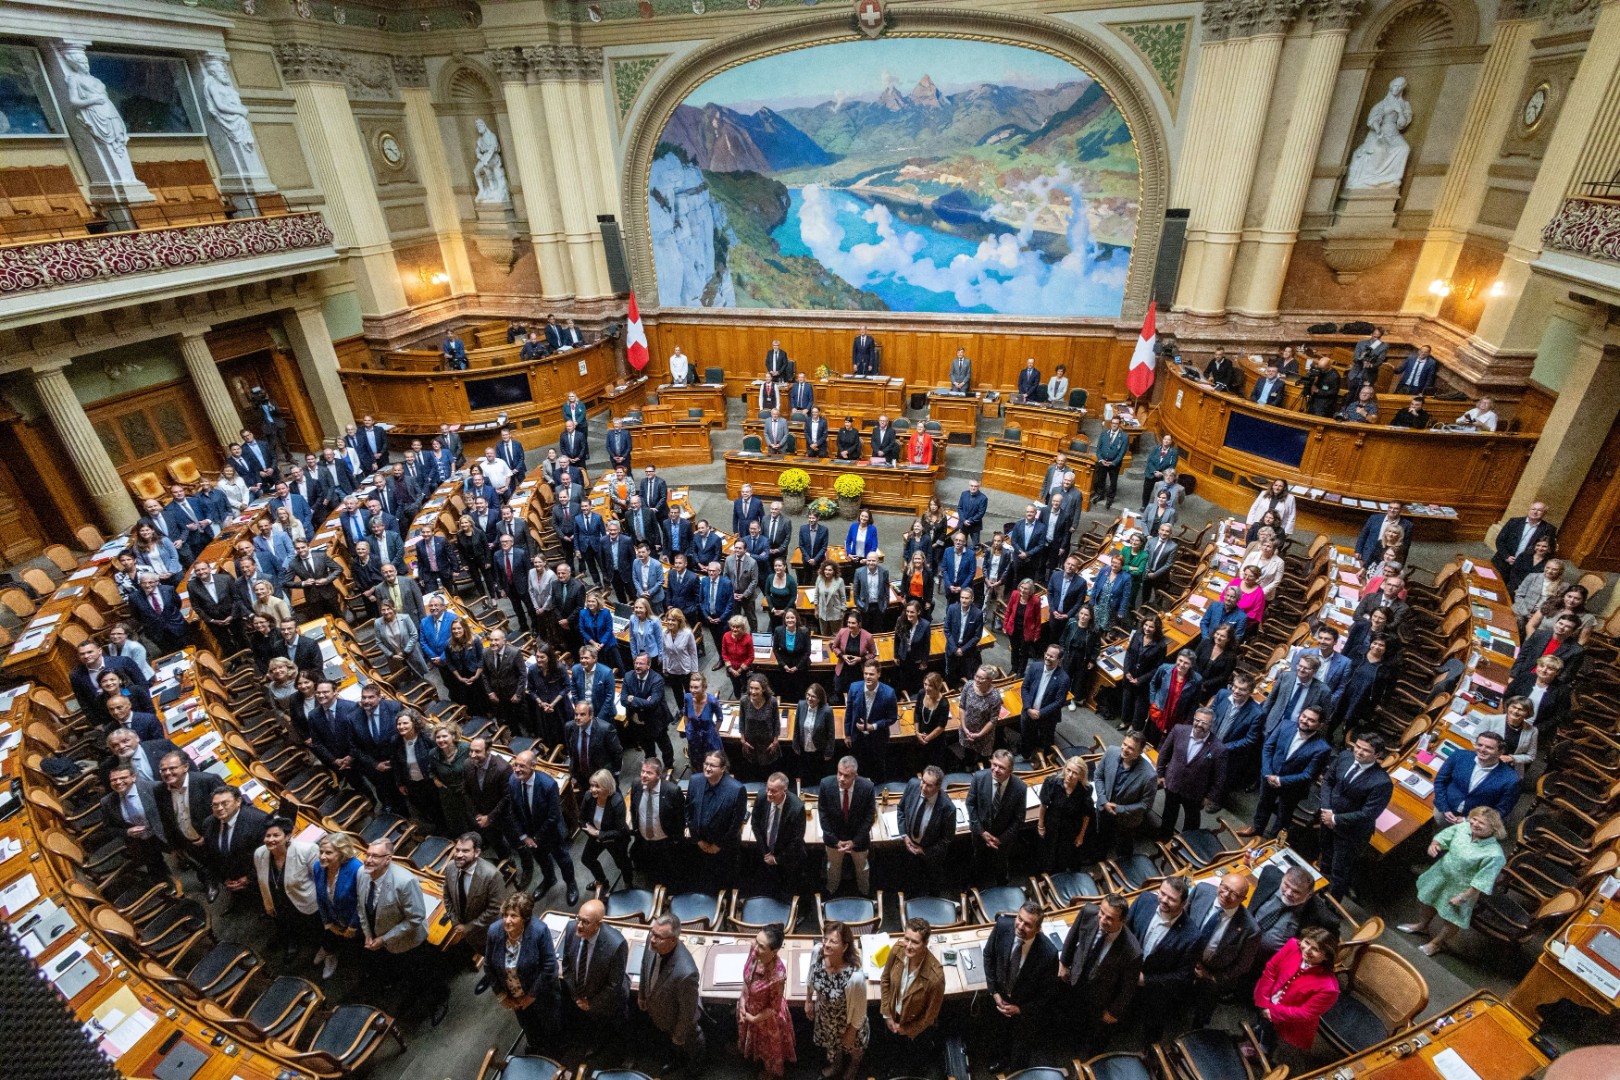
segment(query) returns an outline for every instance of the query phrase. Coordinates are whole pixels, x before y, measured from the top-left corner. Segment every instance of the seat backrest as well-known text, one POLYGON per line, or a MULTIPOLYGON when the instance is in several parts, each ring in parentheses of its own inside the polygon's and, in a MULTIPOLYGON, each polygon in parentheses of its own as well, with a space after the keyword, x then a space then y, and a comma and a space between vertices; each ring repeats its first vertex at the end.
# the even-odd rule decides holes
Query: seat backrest
POLYGON ((70 549, 61 544, 51 544, 46 547, 43 553, 57 568, 65 573, 74 571, 77 566, 77 560, 73 555, 70 549))
POLYGON ((704 370, 704 382, 710 384, 723 384, 725 380, 725 375, 723 367, 706 367, 704 370))
POLYGON ((1383 1020, 1391 1032, 1406 1026, 1429 1002, 1429 988, 1425 979, 1412 963, 1387 946, 1369 944, 1362 949, 1351 972, 1350 989, 1383 1020))
POLYGON ((168 461, 166 468, 169 475, 175 482, 190 486, 197 484, 201 478, 199 470, 194 460, 189 456, 182 456, 168 461))
POLYGON ((1089 393, 1087 389, 1077 388, 1070 391, 1068 398, 1068 405, 1073 408, 1082 408, 1086 405, 1089 393))
POLYGON ((28 619, 33 615, 37 606, 23 589, 15 587, 0 589, 0 604, 9 610, 20 619, 28 619))
POLYGON ((155 472, 148 471, 135 474, 128 479, 129 488, 138 499, 162 499, 165 494, 165 489, 160 479, 155 472))
POLYGON ((36 593, 42 602, 55 592, 56 584, 50 576, 41 567, 31 566, 22 570, 18 575, 21 581, 36 593))
POLYGON ((87 523, 74 530, 74 536, 85 550, 92 551, 98 550, 106 541, 98 529, 92 524, 87 523))

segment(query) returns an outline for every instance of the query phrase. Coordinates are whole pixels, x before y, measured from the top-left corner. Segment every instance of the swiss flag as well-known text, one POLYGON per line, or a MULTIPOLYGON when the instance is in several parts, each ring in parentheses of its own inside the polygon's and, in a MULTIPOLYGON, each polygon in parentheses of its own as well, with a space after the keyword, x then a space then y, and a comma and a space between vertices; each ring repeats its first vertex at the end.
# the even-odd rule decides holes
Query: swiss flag
POLYGON ((637 371, 645 370, 649 359, 648 342, 640 316, 636 299, 632 290, 630 295, 628 309, 628 319, 626 331, 627 341, 626 349, 628 362, 637 371))
POLYGON ((1139 339, 1135 346, 1127 374, 1127 388, 1132 395, 1139 398, 1144 397, 1153 385, 1156 369, 1156 301, 1151 301, 1139 339))

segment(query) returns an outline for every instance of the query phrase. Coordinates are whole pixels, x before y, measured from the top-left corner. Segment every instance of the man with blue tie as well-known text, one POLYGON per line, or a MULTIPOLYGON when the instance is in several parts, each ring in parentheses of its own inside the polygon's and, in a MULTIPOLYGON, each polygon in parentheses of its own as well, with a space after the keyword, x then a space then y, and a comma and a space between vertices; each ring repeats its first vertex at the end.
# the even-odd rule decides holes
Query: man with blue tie
POLYGON ((1024 368, 1020 370, 1017 381, 1017 391, 1026 401, 1030 401, 1035 392, 1043 383, 1042 374, 1036 365, 1035 357, 1028 357, 1024 368))
POLYGON ((967 537, 975 551, 979 545, 984 518, 988 509, 988 497, 982 493, 980 481, 976 479, 969 479, 967 490, 959 496, 958 505, 959 522, 958 527, 967 537))
POLYGON ((1224 790, 1212 792, 1204 807, 1206 812, 1216 813, 1223 801, 1226 790, 1242 790, 1259 775, 1264 729, 1265 705, 1253 697, 1254 677, 1247 672, 1235 671, 1228 686, 1215 695, 1211 706, 1214 713, 1213 735, 1227 748, 1227 763, 1224 790))
POLYGON ((575 464, 584 465, 589 463, 589 451, 587 435, 573 419, 567 419, 564 425, 564 430, 559 437, 558 451, 560 457, 565 457, 575 464))
POLYGON ((804 585, 813 583, 827 557, 830 537, 827 528, 820 524, 819 517, 813 510, 808 513, 806 524, 800 527, 798 537, 798 548, 802 562, 798 575, 799 584, 804 585))
POLYGON ((536 859, 541 864, 542 881, 533 894, 538 898, 550 891, 560 875, 566 887, 566 901, 572 907, 579 899, 572 859, 566 847, 567 829, 562 812, 557 784, 547 773, 536 768, 534 751, 526 750, 513 757, 508 785, 509 814, 505 815, 509 842, 518 852, 522 869, 517 887, 526 889, 532 879, 536 859))
POLYGON ((666 605, 681 611, 700 651, 703 647, 702 640, 700 591, 702 576, 690 569, 690 561, 687 555, 677 552, 672 557, 670 570, 666 576, 666 605))
POLYGON ((669 513, 668 483, 658 476, 656 466, 649 464, 644 471, 644 477, 638 488, 643 505, 660 517, 669 513))
POLYGON ((1097 444, 1095 469, 1097 476, 1095 494, 1103 499, 1105 508, 1111 509, 1116 493, 1119 472, 1129 445, 1129 436, 1123 431, 1121 418, 1117 415, 1110 418, 1097 444))
POLYGON ((1486 730, 1476 734, 1473 753, 1458 751, 1448 756, 1436 775, 1434 785, 1434 819, 1442 827, 1463 822, 1470 811, 1480 806, 1490 807, 1505 819, 1511 814, 1520 793, 1521 780, 1515 768, 1502 763, 1503 737, 1498 731, 1486 730))
POLYGON ((598 661, 598 649, 594 644, 586 643, 579 650, 579 662, 574 664, 570 672, 571 697, 573 701, 589 703, 592 707, 592 715, 603 717, 617 716, 614 675, 611 669, 598 661))
POLYGON ((560 348, 563 342, 562 327, 557 323, 555 314, 549 314, 543 326, 544 338, 549 350, 554 352, 560 348))
POLYGON ((358 501, 353 495, 345 497, 339 520, 342 532, 351 551, 357 543, 367 540, 369 536, 370 515, 359 507, 358 501))
POLYGON ((958 601, 948 605, 944 622, 946 651, 945 676, 948 687, 954 690, 962 686, 974 675, 981 663, 981 642, 984 626, 984 613, 970 587, 960 592, 958 601))
POLYGON ((446 369, 454 371, 469 369, 469 362, 463 341, 452 331, 447 331, 441 347, 441 352, 446 369))
POLYGON ((732 534, 738 536, 746 535, 748 523, 752 521, 764 521, 765 507, 762 500, 754 496, 751 484, 744 483, 741 488, 740 494, 733 504, 732 534))
POLYGON ((791 412, 808 414, 814 405, 814 388, 804 372, 798 372, 789 394, 789 403, 791 412))
POLYGON ((1428 395, 1435 384, 1438 365, 1432 354, 1430 346, 1423 345, 1407 359, 1400 373, 1394 393, 1409 395, 1428 395))
POLYGON ((398 701, 382 698, 378 684, 373 681, 361 689, 359 708, 349 714, 348 748, 352 757, 355 776, 372 789, 378 800, 400 814, 407 813, 406 799, 398 786, 404 782, 393 775, 392 759, 400 739, 397 729, 397 720, 404 708, 398 701))
POLYGON ((939 579, 945 593, 947 605, 959 603, 964 593, 971 594, 977 569, 976 553, 969 548, 967 535, 962 531, 957 531, 952 538, 952 546, 941 556, 939 579))
POLYGON ((274 460, 266 445, 256 440, 251 431, 244 429, 240 432, 241 442, 241 453, 240 458, 247 466, 249 471, 241 477, 250 487, 258 491, 268 490, 276 478, 276 470, 274 460))
POLYGON ((1068 696, 1070 678, 1061 666, 1062 650, 1057 644, 1048 645, 1042 661, 1032 661, 1026 669, 1021 687, 1023 709, 1020 719, 1020 750, 1027 758, 1037 750, 1051 746, 1055 737, 1055 730, 1068 696))
MULTIPOLYGON (((208 544, 217 530, 203 502, 187 495, 182 485, 170 485, 171 501, 164 509, 164 516, 171 529, 171 541, 176 539, 182 561, 188 566, 208 544)), ((306 507, 303 516, 298 519, 309 529, 306 507)), ((284 495, 286 485, 283 481, 276 486, 284 495)))
POLYGON ((734 883, 741 831, 747 808, 747 794, 742 784, 729 775, 729 759, 723 751, 716 750, 706 754, 702 764, 702 778, 694 777, 688 782, 686 814, 688 832, 697 849, 696 885, 700 890, 719 894, 734 883))
POLYGON ((630 433, 624 429, 621 419, 615 417, 610 420, 610 429, 606 438, 606 446, 611 467, 617 468, 622 465, 627 473, 633 469, 632 456, 633 445, 630 433))
POLYGON ((1251 825, 1236 832, 1242 838, 1263 835, 1269 840, 1293 820, 1295 810, 1321 774, 1332 753, 1330 745, 1318 733, 1322 725, 1322 709, 1312 706, 1300 711, 1297 721, 1281 723, 1266 740, 1262 759, 1260 796, 1251 825))
POLYGON ((1049 617, 1047 629, 1049 642, 1059 642, 1071 619, 1085 602, 1087 591, 1087 583, 1080 573, 1080 558, 1072 554, 1065 559, 1062 568, 1053 572, 1047 582, 1049 617))
POLYGON ((667 516, 661 524, 661 550, 666 558, 673 558, 675 554, 693 555, 695 548, 695 538, 692 524, 684 518, 678 506, 670 505, 662 512, 667 516))
POLYGON ((632 541, 638 545, 646 545, 656 553, 661 549, 664 539, 657 512, 644 504, 639 492, 633 492, 630 496, 624 516, 624 526, 632 541))
POLYGON ((308 746, 322 764, 336 772, 350 787, 361 788, 368 786, 368 780, 356 769, 352 748, 355 730, 360 726, 359 706, 337 697, 334 682, 323 678, 317 682, 315 690, 315 707, 305 709, 310 738, 308 746))
POLYGON ((500 438, 495 447, 497 457, 511 469, 512 474, 511 485, 513 489, 524 479, 527 470, 525 450, 521 443, 513 436, 510 428, 503 427, 500 432, 500 438))
POLYGON ((598 585, 605 583, 600 547, 606 536, 604 517, 589 504, 574 519, 574 542, 575 562, 589 572, 598 585))
POLYGON ((1250 396, 1253 401, 1263 405, 1281 407, 1283 403, 1286 385, 1278 367, 1275 363, 1268 363, 1261 378, 1257 379, 1255 386, 1250 396))
POLYGON ((848 748, 860 764, 861 773, 879 782, 887 777, 887 760, 890 730, 898 720, 897 700, 893 689, 880 681, 880 665, 876 659, 868 659, 863 667, 864 680, 851 686, 847 696, 844 737, 848 748))

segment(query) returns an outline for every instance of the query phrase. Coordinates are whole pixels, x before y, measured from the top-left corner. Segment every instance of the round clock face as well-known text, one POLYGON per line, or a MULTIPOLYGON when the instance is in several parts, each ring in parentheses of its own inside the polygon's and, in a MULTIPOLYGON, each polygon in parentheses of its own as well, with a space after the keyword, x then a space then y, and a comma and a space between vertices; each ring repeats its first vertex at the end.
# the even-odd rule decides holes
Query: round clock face
POLYGON ((403 165, 405 156, 402 148, 397 139, 392 133, 384 132, 378 138, 378 149, 384 161, 392 168, 398 168, 403 165))
POLYGON ((1533 129, 1538 126, 1544 114, 1548 102, 1549 88, 1544 84, 1531 91, 1523 106, 1521 119, 1525 129, 1533 129))

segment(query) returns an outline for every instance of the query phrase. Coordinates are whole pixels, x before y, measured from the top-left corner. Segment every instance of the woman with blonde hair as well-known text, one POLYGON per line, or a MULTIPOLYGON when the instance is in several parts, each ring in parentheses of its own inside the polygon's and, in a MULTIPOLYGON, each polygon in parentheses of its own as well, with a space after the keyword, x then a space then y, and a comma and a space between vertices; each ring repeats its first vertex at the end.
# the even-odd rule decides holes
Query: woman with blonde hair
POLYGON ((276 508, 272 530, 287 538, 289 550, 293 542, 308 539, 302 524, 292 514, 287 506, 283 505, 276 508))
POLYGON ((278 715, 285 716, 289 712, 291 699, 297 691, 296 682, 298 671, 296 666, 288 657, 278 656, 271 659, 267 667, 265 685, 265 692, 272 708, 278 715))
POLYGON ((223 496, 232 515, 237 513, 251 501, 248 486, 231 464, 224 464, 214 486, 215 490, 223 496))
POLYGON ((832 636, 838 632, 848 603, 846 586, 839 575, 837 566, 829 560, 821 565, 814 582, 814 607, 822 636, 832 636))
POLYGON ((581 862, 592 874, 595 888, 600 895, 608 891, 608 879, 601 858, 604 852, 610 855, 624 884, 632 881, 632 865, 628 850, 629 836, 625 803, 612 772, 601 768, 590 776, 586 797, 582 800, 579 813, 580 825, 586 836, 581 862))
POLYGON ((1441 951, 1458 930, 1470 927, 1474 907, 1479 897, 1490 893, 1507 859, 1500 843, 1507 837, 1505 827, 1497 810, 1480 805, 1470 811, 1465 820, 1440 831, 1428 847, 1428 855, 1438 860, 1418 878, 1417 891, 1423 914, 1419 921, 1399 925, 1401 931, 1413 934, 1423 933, 1435 924, 1436 914, 1440 920, 1430 940, 1419 947, 1425 954, 1432 956, 1441 951))
POLYGON ((454 723, 444 722, 436 725, 432 730, 432 740, 436 749, 429 759, 433 784, 437 792, 440 810, 449 836, 455 836, 474 828, 472 809, 465 791, 465 780, 470 763, 470 749, 459 728, 454 723))
POLYGON ((666 610, 662 618, 661 649, 666 685, 678 695, 688 676, 699 668, 696 637, 691 630, 681 609, 672 606, 666 610))
POLYGON ((1067 758, 1059 771, 1047 777, 1040 788, 1038 830, 1045 853, 1045 866, 1052 871, 1078 869, 1082 861, 1080 855, 1087 837, 1088 826, 1095 812, 1086 763, 1078 754, 1067 758))
POLYGON ((359 935, 359 913, 357 899, 357 877, 362 865, 352 841, 345 833, 328 833, 317 841, 317 866, 310 868, 317 904, 317 911, 323 930, 320 947, 314 958, 314 963, 321 966, 321 979, 329 979, 337 969, 340 953, 359 935))
POLYGON ((734 698, 741 700, 746 690, 746 680, 754 659, 753 639, 746 620, 741 614, 730 617, 728 632, 721 637, 721 661, 730 679, 734 698))

